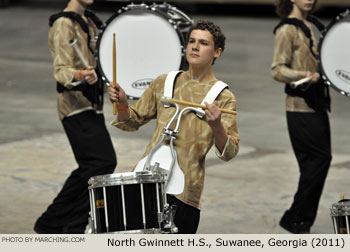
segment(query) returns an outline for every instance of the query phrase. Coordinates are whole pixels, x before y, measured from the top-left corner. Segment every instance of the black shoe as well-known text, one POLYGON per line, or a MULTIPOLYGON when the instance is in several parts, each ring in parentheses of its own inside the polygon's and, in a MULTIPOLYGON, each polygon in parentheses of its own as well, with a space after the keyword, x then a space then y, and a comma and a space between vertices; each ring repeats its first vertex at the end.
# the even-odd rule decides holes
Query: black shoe
POLYGON ((39 227, 38 226, 34 226, 34 228, 33 228, 36 233, 39 234, 48 234, 48 232, 46 232, 39 227))
POLYGON ((310 227, 306 226, 304 222, 300 221, 300 222, 287 221, 286 219, 282 218, 279 224, 280 224, 281 227, 290 232, 294 234, 310 234, 310 227))
POLYGON ((36 223, 33 229, 34 229, 34 231, 38 234, 49 234, 53 232, 47 232, 49 231, 45 230, 36 223))
POLYGON ((53 228, 53 227, 45 225, 45 223, 39 218, 36 222, 33 229, 38 234, 62 234, 62 228, 60 227, 53 228))

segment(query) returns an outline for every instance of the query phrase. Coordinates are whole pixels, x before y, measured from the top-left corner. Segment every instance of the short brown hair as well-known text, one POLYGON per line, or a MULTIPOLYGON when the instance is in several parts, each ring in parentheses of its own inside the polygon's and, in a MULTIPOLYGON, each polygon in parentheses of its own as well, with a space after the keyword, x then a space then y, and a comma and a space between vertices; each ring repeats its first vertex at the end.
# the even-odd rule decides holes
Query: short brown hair
POLYGON ((219 48, 221 48, 223 52, 224 51, 225 45, 225 41, 226 37, 225 36, 221 30, 219 26, 210 21, 206 20, 199 20, 193 25, 191 27, 187 35, 187 44, 192 31, 195 30, 206 30, 210 32, 213 37, 214 42, 214 46, 215 50, 219 48))

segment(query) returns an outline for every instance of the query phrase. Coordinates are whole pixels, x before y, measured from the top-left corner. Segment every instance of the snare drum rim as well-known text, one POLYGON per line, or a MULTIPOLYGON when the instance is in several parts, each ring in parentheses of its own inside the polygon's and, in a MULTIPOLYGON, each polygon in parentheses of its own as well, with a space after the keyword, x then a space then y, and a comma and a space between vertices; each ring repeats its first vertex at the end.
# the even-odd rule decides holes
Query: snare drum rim
POLYGON ((111 186, 124 185, 136 184, 149 183, 165 183, 165 175, 161 173, 157 172, 156 173, 148 171, 143 171, 139 172, 135 172, 119 173, 109 174, 91 177, 88 182, 89 185, 88 190, 96 188, 111 186))
MULTIPOLYGON (((143 10, 147 11, 151 13, 156 13, 167 20, 171 25, 171 26, 176 32, 180 41, 181 49, 181 61, 179 66, 179 70, 187 70, 187 63, 185 55, 186 45, 186 40, 180 30, 178 26, 168 20, 172 20, 171 16, 166 12, 161 11, 158 7, 164 5, 170 10, 180 13, 181 17, 187 20, 189 27, 194 21, 191 19, 181 11, 175 7, 171 5, 166 3, 160 4, 156 4, 148 5, 143 3, 141 4, 133 4, 133 3, 121 8, 110 17, 105 23, 102 30, 100 30, 97 40, 96 45, 96 51, 95 56, 97 67, 102 77, 103 82, 108 86, 110 86, 110 82, 113 80, 109 80, 103 70, 99 55, 100 53, 100 48, 101 40, 103 36, 106 29, 111 22, 120 15, 130 10, 143 10)), ((127 94, 127 99, 136 100, 140 97, 131 96, 127 94)))
POLYGON ((350 96, 350 93, 343 90, 339 88, 331 82, 330 78, 328 77, 324 68, 323 67, 321 57, 322 46, 325 38, 327 34, 331 29, 334 25, 345 18, 349 18, 350 16, 350 11, 346 10, 345 12, 341 13, 329 23, 325 29, 326 30, 321 31, 321 35, 319 41, 317 51, 317 60, 321 75, 322 78, 328 86, 330 86, 334 89, 341 94, 345 96, 350 96))
MULTIPOLYGON (((158 234, 162 233, 162 230, 160 229, 153 228, 151 229, 142 229, 132 230, 118 231, 110 232, 106 232, 106 234, 158 234)), ((105 234, 104 232, 103 234, 105 234)))
POLYGON ((350 201, 343 201, 345 202, 340 202, 333 204, 332 205, 330 209, 331 213, 331 216, 349 216, 350 214, 350 201))

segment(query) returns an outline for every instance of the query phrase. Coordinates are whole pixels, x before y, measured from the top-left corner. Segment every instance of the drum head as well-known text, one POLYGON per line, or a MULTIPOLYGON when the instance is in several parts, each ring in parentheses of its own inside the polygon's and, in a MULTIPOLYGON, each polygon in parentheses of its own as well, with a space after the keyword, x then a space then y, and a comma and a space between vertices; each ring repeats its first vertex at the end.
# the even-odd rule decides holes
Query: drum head
POLYGON ((329 25, 324 36, 320 41, 319 52, 319 57, 320 67, 322 74, 323 79, 330 85, 339 92, 344 95, 350 96, 350 52, 349 48, 350 42, 350 18, 347 16, 343 16, 343 18, 339 20, 339 17, 329 25))
POLYGON ((158 76, 180 68, 183 55, 183 47, 181 43, 180 34, 164 16, 155 11, 140 8, 131 9, 111 18, 107 23, 106 27, 99 37, 97 47, 98 65, 104 78, 107 83, 113 82, 113 33, 116 33, 116 77, 117 81, 122 87, 130 98, 139 98, 150 83, 158 76))

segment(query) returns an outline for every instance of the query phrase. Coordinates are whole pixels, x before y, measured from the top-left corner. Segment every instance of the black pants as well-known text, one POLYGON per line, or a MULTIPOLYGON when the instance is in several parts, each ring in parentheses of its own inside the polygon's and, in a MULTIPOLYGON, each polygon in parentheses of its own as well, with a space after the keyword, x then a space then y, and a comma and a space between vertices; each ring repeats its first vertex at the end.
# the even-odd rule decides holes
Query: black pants
POLYGON ((74 170, 64 183, 63 187, 52 203, 37 221, 34 228, 37 233, 84 233, 88 221, 90 206, 88 191, 88 181, 90 177, 105 174, 113 173, 116 166, 116 155, 108 132, 106 128, 103 114, 97 114, 92 109, 67 118, 63 119, 62 123, 73 151, 76 160, 79 166, 76 170, 74 170))
POLYGON ((327 113, 313 113, 287 112, 287 120, 289 133, 294 152, 298 162, 300 171, 299 185, 292 204, 289 210, 285 214, 284 218, 297 222, 303 222, 308 227, 312 226, 316 217, 319 202, 332 158, 331 153, 331 143, 329 119, 327 113))
POLYGON ((176 210, 174 220, 174 222, 178 229, 178 234, 195 234, 197 230, 199 224, 200 216, 200 210, 184 203, 173 196, 171 195, 167 195, 167 200, 170 206, 171 205, 176 205, 176 210))

